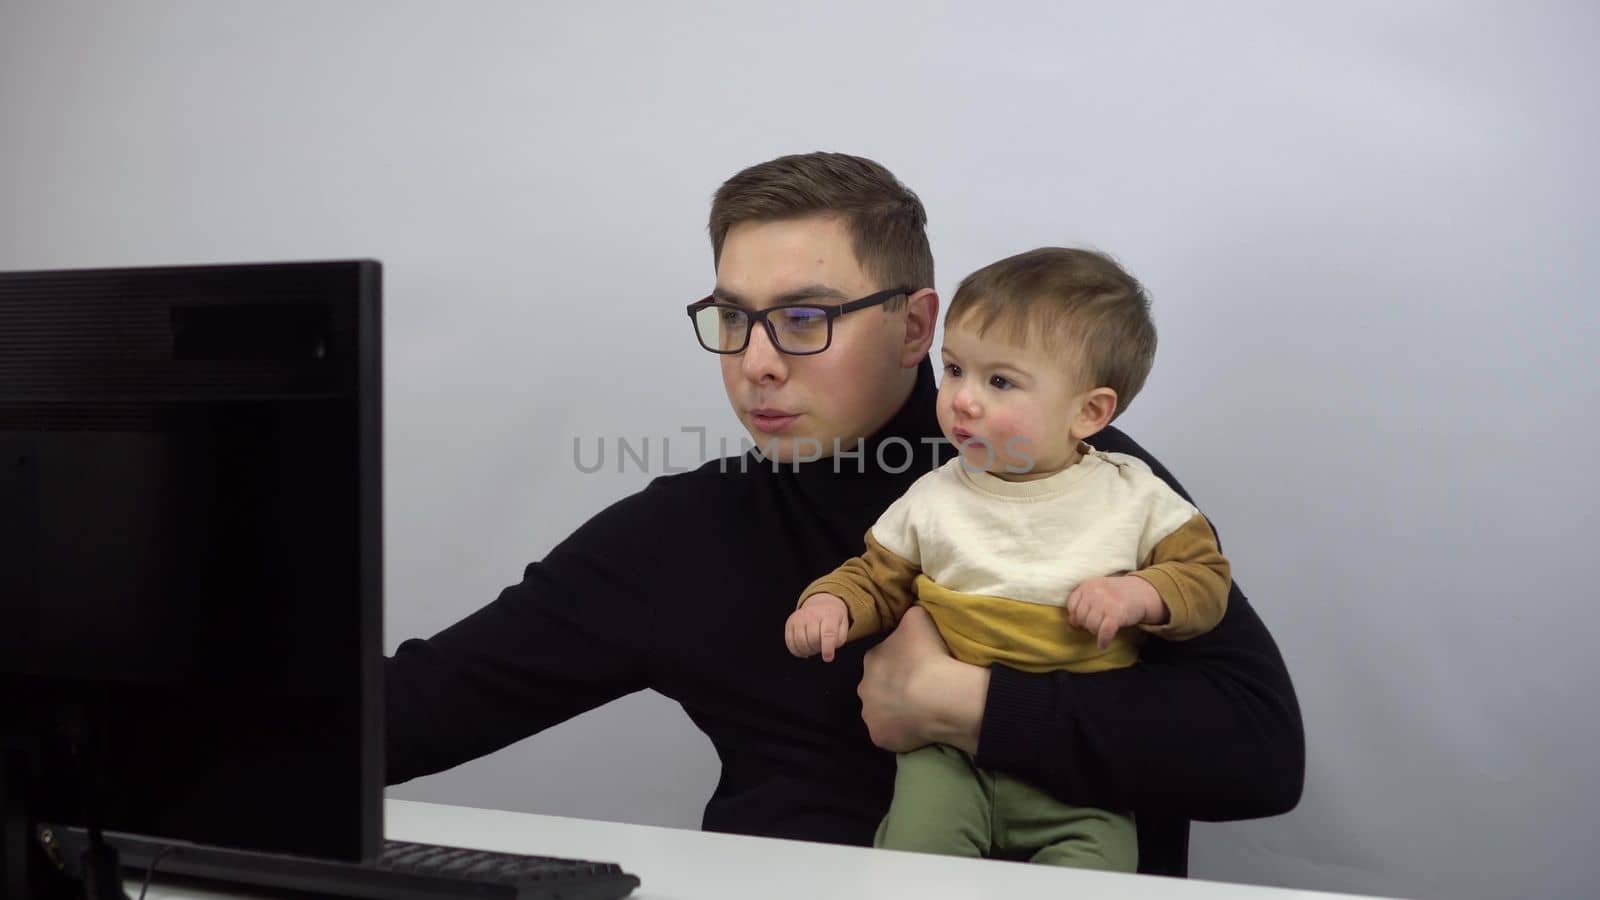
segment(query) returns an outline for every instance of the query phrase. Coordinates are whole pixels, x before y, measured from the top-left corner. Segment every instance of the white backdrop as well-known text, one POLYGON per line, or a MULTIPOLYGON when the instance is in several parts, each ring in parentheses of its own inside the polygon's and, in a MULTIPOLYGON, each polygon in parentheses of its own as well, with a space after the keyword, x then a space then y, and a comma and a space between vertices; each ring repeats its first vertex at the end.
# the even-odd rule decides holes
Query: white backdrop
MULTIPOLYGON (((783 153, 835 148, 884 161, 925 199, 944 296, 973 267, 1038 244, 1088 243, 1115 254, 1150 286, 1163 343, 1151 384, 1122 424, 1180 475, 1221 530, 1239 579, 1282 645, 1305 707, 1309 779, 1301 808, 1280 820, 1196 827, 1192 868, 1201 877, 1433 897, 1577 896, 1591 892, 1596 793, 1592 559, 1600 430, 1588 417, 1598 392, 1596 122, 1600 17, 1593 3, 989 3, 670 4, 2 2, 0 21, 0 269, 376 256, 386 264, 388 643, 433 632, 486 602, 586 517, 651 477, 636 466, 616 472, 614 442, 699 426, 735 438, 712 357, 695 348, 680 309, 713 282, 703 223, 712 189, 739 167, 783 153), (607 472, 578 474, 572 443, 612 442, 607 472)), ((395 790, 395 796, 694 827, 715 779, 716 757, 675 706, 642 694, 463 768, 395 790)))

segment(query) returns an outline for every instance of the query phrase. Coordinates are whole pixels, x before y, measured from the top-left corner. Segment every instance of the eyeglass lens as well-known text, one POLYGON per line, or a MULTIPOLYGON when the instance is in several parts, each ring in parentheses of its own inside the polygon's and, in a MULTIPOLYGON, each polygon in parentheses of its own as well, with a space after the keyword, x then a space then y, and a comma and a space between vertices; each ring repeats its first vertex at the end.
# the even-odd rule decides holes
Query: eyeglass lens
MULTIPOLYGON (((823 307, 791 306, 774 310, 767 318, 780 350, 790 353, 818 352, 827 345, 829 334, 828 318, 823 307)), ((722 306, 709 306, 696 311, 695 322, 701 343, 708 349, 717 352, 737 352, 745 347, 749 337, 750 317, 745 311, 722 306)))

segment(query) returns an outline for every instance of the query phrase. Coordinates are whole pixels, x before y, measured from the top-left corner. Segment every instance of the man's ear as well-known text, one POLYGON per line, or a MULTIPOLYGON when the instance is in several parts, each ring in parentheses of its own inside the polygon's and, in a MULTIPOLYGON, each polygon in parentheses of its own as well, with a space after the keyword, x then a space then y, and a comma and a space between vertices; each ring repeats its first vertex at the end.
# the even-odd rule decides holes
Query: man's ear
POLYGON ((1077 440, 1084 440, 1102 430, 1110 423, 1118 408, 1118 399, 1115 391, 1107 387, 1099 387, 1089 391, 1085 396, 1071 430, 1072 436, 1077 440))
POLYGON ((930 350, 938 320, 939 298, 934 289, 926 288, 909 295, 904 308, 905 318, 905 333, 902 348, 901 365, 905 368, 914 368, 920 365, 930 350))

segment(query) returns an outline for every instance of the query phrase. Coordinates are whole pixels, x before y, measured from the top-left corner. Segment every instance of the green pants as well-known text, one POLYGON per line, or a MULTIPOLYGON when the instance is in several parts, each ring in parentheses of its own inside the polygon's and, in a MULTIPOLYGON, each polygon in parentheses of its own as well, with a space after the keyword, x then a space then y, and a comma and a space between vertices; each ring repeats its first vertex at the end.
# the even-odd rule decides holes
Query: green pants
POLYGON ((892 807, 878 829, 875 847, 972 857, 994 857, 1081 868, 1134 872, 1137 864, 1137 837, 1132 815, 1066 805, 1031 785, 1004 774, 978 769, 968 754, 944 745, 931 745, 899 757, 892 807))

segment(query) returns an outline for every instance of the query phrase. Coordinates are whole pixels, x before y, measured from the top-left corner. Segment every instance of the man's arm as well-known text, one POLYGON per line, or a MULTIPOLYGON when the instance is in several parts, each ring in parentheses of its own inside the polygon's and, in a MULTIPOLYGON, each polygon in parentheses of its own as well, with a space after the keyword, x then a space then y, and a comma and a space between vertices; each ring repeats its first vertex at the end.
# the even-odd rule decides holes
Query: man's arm
POLYGON ((1212 821, 1270 816, 1287 812, 1298 803, 1303 783, 1304 741, 1298 705, 1284 663, 1264 625, 1235 584, 1222 622, 1212 632, 1187 642, 1147 642, 1141 662, 1132 667, 1093 675, 1031 675, 997 666, 991 670, 977 741, 977 762, 1037 783, 1053 794, 1078 804, 1130 809, 1212 821))
POLYGON ((407 640, 385 664, 387 783, 394 784, 443 770, 494 751, 593 708, 647 686, 648 637, 654 632, 646 591, 624 580, 628 574, 651 570, 651 561, 640 559, 641 549, 657 544, 644 532, 662 498, 649 488, 604 510, 555 548, 543 561, 528 566, 522 582, 504 590, 496 600, 428 640, 407 640))
MULTIPOLYGON (((1281 814, 1296 806, 1303 786, 1304 737, 1294 689, 1274 641, 1235 584, 1223 619, 1213 632, 1186 642, 1153 641, 1146 644, 1141 662, 1131 668, 1090 675, 1021 673, 998 665, 986 671, 945 656, 927 617, 908 615, 896 633, 869 654, 861 692, 864 716, 875 741, 888 749, 905 750, 934 741, 976 751, 978 765, 999 769, 1035 783, 1067 802, 1158 813, 1190 819, 1225 820, 1281 814)), ((1113 428, 1094 441, 1098 448, 1138 455, 1181 494, 1183 490, 1153 458, 1113 428)))

